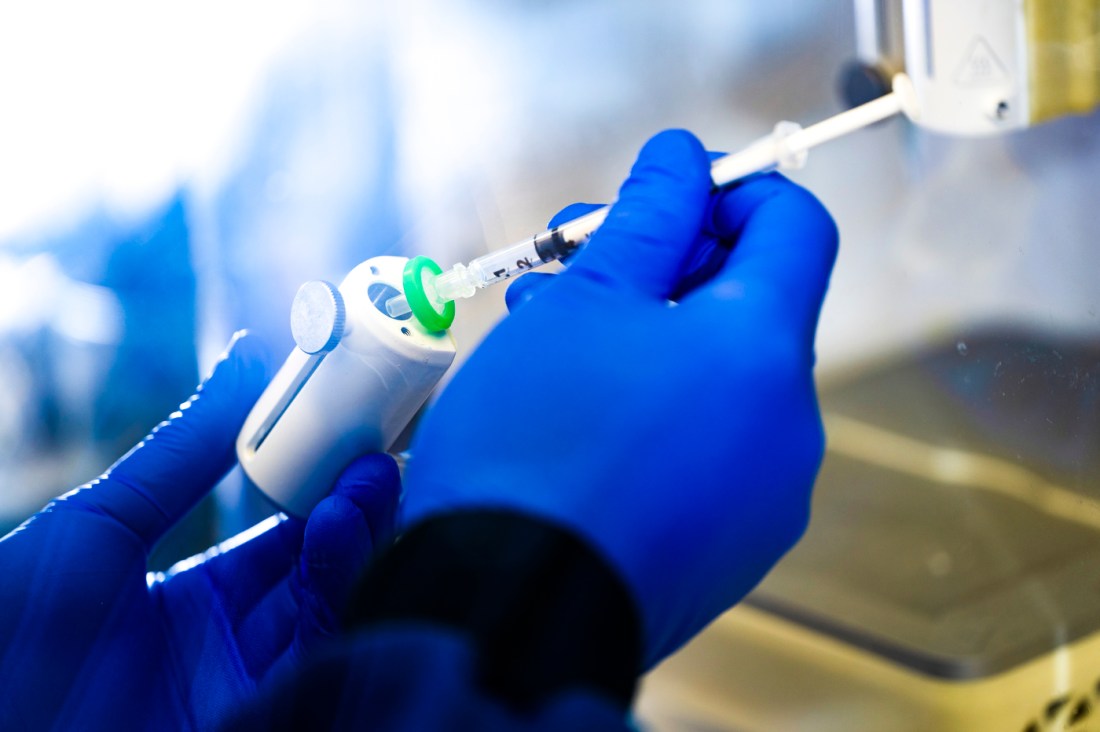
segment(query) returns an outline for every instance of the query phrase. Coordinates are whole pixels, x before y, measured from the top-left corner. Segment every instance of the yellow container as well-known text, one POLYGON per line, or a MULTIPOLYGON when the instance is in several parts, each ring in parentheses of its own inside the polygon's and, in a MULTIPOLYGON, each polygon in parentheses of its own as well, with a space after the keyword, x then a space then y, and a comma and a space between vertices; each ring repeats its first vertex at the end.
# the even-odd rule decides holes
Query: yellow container
POLYGON ((1029 55, 1029 79, 1032 124, 1071 114, 1088 113, 1100 104, 1100 0, 1027 0, 1025 7, 1029 55))

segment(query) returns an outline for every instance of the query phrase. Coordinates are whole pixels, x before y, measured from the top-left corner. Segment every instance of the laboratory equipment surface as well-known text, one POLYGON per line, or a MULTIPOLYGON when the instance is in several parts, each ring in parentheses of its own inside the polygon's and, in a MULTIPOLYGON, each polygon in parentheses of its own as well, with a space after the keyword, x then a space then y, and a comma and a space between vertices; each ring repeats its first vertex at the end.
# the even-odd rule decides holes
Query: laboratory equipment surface
MULTIPOLYGON (((385 303, 386 312, 395 318, 411 313, 429 330, 443 330, 450 326, 455 316, 454 299, 471 297, 477 290, 501 282, 568 255, 584 244, 606 219, 611 206, 604 207, 523 240, 472 260, 468 265, 457 264, 446 273, 433 261, 425 257, 411 259, 404 273, 403 290, 385 303)), ((780 122, 770 135, 740 151, 720 157, 712 163, 711 178, 716 188, 724 187, 755 173, 775 168, 796 169, 804 165, 811 148, 902 113, 914 120, 921 114, 911 83, 903 73, 892 80, 892 90, 878 98, 804 129, 794 122, 780 122)))
POLYGON ((848 69, 845 82, 852 103, 885 90, 892 75, 904 71, 912 80, 922 114, 919 124, 930 129, 951 134, 984 135, 1018 130, 1057 117, 1090 112, 1100 101, 1100 0, 855 0, 858 64, 848 69))
POLYGON ((714 631, 671 660, 655 685, 683 715, 737 730, 1006 730, 1010 732, 1096 729, 1100 704, 1100 596, 1095 579, 1100 560, 1100 511, 1092 495, 1100 472, 1098 346, 1089 340, 1027 331, 983 328, 824 387, 821 396, 829 448, 815 491, 813 520, 805 538, 744 603, 717 622, 714 631))
POLYGON ((307 282, 299 291, 292 306, 291 327, 297 345, 251 411, 237 440, 237 453, 242 468, 255 485, 287 512, 302 518, 330 491, 338 475, 353 459, 363 454, 387 450, 406 426, 455 358, 455 345, 448 331, 429 331, 407 315, 394 318, 383 311, 383 303, 397 293, 407 259, 385 256, 370 259, 353 268, 338 288, 321 281, 307 282))

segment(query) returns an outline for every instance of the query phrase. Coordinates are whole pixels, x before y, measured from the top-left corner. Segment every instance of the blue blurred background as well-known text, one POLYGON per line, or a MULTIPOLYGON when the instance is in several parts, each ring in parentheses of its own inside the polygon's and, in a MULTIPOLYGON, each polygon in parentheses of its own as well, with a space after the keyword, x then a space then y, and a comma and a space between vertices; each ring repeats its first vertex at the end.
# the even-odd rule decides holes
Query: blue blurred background
MULTIPOLYGON (((400 3, 285 0, 172 3, 157 0, 47 1, 0 5, 0 528, 14 527, 54 495, 96 476, 187 397, 236 329, 248 327, 266 339, 276 364, 290 348, 287 309, 301 281, 340 278, 356 263, 377 254, 427 254, 448 265, 537 232, 555 211, 574 200, 609 201, 643 141, 663 127, 688 127, 714 149, 733 150, 765 134, 780 118, 809 123, 843 109, 835 87, 839 70, 854 54, 852 3, 847 0, 647 0, 406 0, 400 3)), ((979 452, 1055 483, 1091 511, 1100 500, 1098 437, 1100 266, 1100 116, 1094 113, 998 138, 963 140, 937 136, 896 120, 821 148, 794 177, 822 198, 839 223, 843 246, 821 323, 818 351, 820 381, 849 419, 864 408, 893 415, 890 428, 979 452), (876 381, 893 363, 929 378, 876 381), (918 413, 891 405, 898 395, 922 406, 918 413)), ((153 564, 165 565, 247 525, 269 509, 233 475, 162 548, 153 564)), ((461 304, 454 330, 462 358, 503 314, 503 292, 487 292, 461 304)), ((937 577, 953 571, 952 554, 925 537, 918 571, 937 577)), ((852 433, 836 420, 838 451, 852 433)), ((972 502, 952 510, 985 516, 972 502)), ((1017 522, 1003 534, 1027 533, 1017 522)))
MULTIPOLYGON (((534 232, 559 208, 574 200, 610 200, 641 142, 661 127, 689 126, 717 148, 733 148, 768 128, 778 114, 818 116, 834 109, 832 67, 803 61, 827 52, 826 40, 813 30, 830 3, 780 2, 764 15, 737 3, 413 2, 403 4, 324 2, 143 3, 115 0, 95 5, 55 1, 0 8, 0 319, 0 523, 12 527, 57 492, 95 476, 184 399, 236 329, 247 327, 264 336, 276 360, 292 345, 286 325, 289 301, 303 279, 339 279, 357 262, 380 253, 427 254, 445 262, 468 258, 534 232)), ((455 333, 465 353, 503 312, 501 293, 490 293, 465 306, 455 333)), ((219 490, 220 510, 208 505, 204 522, 219 536, 250 521, 235 484, 219 490)), ((848 9, 836 3, 829 25, 841 39, 850 35, 848 9)))

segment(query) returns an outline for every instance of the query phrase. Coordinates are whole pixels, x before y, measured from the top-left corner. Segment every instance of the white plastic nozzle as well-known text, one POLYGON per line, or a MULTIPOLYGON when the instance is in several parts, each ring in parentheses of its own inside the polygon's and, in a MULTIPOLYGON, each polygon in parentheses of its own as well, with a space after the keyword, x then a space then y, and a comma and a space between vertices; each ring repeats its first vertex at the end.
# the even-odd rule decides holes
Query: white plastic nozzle
POLYGON ((385 306, 386 313, 392 318, 400 318, 411 313, 411 308, 406 297, 402 293, 392 297, 386 301, 385 306))

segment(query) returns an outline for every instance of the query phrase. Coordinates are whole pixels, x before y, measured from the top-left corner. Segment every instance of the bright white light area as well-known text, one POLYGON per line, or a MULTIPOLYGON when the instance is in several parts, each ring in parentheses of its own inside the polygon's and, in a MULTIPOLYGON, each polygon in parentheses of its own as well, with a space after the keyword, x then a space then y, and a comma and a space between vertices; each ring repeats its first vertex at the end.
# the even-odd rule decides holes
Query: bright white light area
POLYGON ((0 6, 0 240, 58 217, 59 212, 99 203, 119 213, 137 213, 163 199, 181 179, 206 161, 230 134, 249 104, 254 83, 272 55, 305 26, 314 11, 304 0, 251 0, 168 2, 161 0, 102 0, 93 4, 76 0, 40 0, 0 6))
POLYGON ((507 146, 515 144, 516 89, 521 68, 509 53, 506 30, 499 13, 464 2, 453 6, 431 0, 409 0, 393 8, 389 16, 391 62, 400 97, 397 124, 403 144, 402 161, 410 195, 445 198, 462 177, 511 151, 507 146))
POLYGON ((50 326, 59 333, 75 341, 103 345, 115 345, 120 341, 123 327, 123 312, 115 294, 108 289, 74 280, 65 275, 51 254, 42 254, 26 259, 7 257, 0 251, 0 334, 31 333, 44 326, 50 326))

